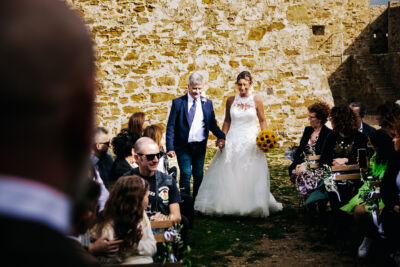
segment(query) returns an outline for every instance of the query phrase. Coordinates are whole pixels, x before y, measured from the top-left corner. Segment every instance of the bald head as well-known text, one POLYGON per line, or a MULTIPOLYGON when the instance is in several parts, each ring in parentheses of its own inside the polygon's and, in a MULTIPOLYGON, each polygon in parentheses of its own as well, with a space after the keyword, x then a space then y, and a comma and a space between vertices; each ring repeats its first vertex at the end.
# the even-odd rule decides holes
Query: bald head
POLYGON ((154 153, 158 153, 159 151, 159 149, 157 143, 152 139, 148 137, 140 137, 136 142, 134 146, 135 152, 136 153, 143 153, 148 154, 144 151, 149 150, 153 151, 156 150, 158 151, 154 153))
MULTIPOLYGON (((61 1, 49 0, 14 0, 10 1, 0 1, 0 83, 1 87, 0 108, 0 123, 8 128, 0 132, 0 143, 3 150, 0 160, 3 161, 23 148, 32 152, 38 151, 37 155, 42 160, 46 156, 62 159, 71 166, 79 166, 88 154, 92 138, 93 103, 94 91, 94 58, 91 38, 82 20, 61 1)), ((10 163, 1 165, 0 172, 10 173, 21 172, 17 165, 10 163)))

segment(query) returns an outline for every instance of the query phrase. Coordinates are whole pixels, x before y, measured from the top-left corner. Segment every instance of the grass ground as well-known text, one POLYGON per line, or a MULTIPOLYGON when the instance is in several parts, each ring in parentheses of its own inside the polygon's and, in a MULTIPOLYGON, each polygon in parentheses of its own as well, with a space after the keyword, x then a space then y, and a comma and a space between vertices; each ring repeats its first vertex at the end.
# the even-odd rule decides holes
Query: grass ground
MULTIPOLYGON (((291 265, 300 266, 368 266, 368 260, 362 262, 356 258, 356 249, 360 240, 349 239, 346 243, 329 235, 326 225, 309 225, 306 221, 298 192, 288 179, 287 170, 289 162, 285 160, 283 151, 275 151, 267 154, 271 177, 271 191, 277 200, 284 205, 284 210, 265 219, 259 219, 240 217, 216 217, 200 216, 196 218, 194 228, 190 233, 191 239, 195 241, 195 245, 192 249, 192 266, 287 266, 291 265)), ((215 152, 211 150, 207 152, 205 168, 206 169, 215 152)))

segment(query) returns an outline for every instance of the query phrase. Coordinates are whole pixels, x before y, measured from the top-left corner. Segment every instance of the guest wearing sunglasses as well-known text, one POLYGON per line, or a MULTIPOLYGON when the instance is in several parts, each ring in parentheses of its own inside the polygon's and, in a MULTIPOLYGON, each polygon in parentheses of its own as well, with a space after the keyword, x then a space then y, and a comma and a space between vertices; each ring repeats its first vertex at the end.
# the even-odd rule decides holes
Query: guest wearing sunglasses
POLYGON ((180 194, 177 186, 176 181, 173 177, 159 171, 157 169, 160 157, 164 154, 160 152, 159 147, 154 140, 148 137, 142 137, 136 141, 134 148, 135 152, 134 157, 139 167, 131 170, 124 174, 124 176, 133 175, 139 175, 150 183, 149 205, 147 209, 149 217, 150 217, 156 213, 160 213, 163 215, 159 219, 167 219, 167 215, 173 220, 179 223, 181 220, 181 215, 179 203, 181 202, 180 194))
POLYGON ((110 138, 106 129, 102 127, 96 127, 94 131, 94 143, 93 147, 91 151, 91 157, 92 161, 95 166, 97 171, 98 171, 101 178, 105 184, 108 184, 110 180, 110 176, 111 170, 114 160, 109 150, 110 144, 110 138))

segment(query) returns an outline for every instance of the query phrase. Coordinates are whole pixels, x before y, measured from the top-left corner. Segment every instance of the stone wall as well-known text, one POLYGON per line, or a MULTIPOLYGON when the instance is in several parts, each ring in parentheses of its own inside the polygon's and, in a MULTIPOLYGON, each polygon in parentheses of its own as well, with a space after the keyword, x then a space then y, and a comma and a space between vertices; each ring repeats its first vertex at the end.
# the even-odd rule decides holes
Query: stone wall
POLYGON ((389 45, 389 52, 400 52, 400 26, 399 28, 400 22, 400 2, 396 1, 389 2, 389 9, 388 13, 389 19, 388 28, 389 42, 388 47, 389 45))
POLYGON ((253 93, 262 97, 268 125, 282 137, 280 144, 285 145, 298 142, 304 126, 308 124, 306 107, 317 100, 323 100, 330 104, 334 103, 328 80, 342 64, 348 54, 368 52, 369 40, 365 30, 383 8, 376 12, 371 11, 368 0, 307 0, 301 1, 289 0, 99 0, 64 0, 84 18, 93 35, 96 44, 98 72, 97 113, 98 123, 115 133, 125 126, 130 115, 137 111, 145 111, 153 121, 166 124, 171 100, 186 93, 188 74, 194 70, 202 71, 207 81, 206 96, 213 101, 219 125, 223 123, 226 97, 236 93, 235 78, 241 70, 250 70, 254 77, 253 93))

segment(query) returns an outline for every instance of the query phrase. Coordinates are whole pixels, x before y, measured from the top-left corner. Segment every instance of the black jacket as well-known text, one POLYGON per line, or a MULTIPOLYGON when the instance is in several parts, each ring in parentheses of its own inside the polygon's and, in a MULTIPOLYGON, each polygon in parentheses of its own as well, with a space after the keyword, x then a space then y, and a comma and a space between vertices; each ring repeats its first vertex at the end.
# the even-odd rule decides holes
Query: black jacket
POLYGON ((328 166, 332 166, 333 159, 340 157, 345 157, 349 159, 348 165, 357 163, 357 150, 361 148, 367 149, 368 139, 366 135, 357 131, 354 131, 354 135, 350 138, 342 138, 339 133, 333 132, 327 137, 325 145, 322 151, 320 161, 319 160, 320 165, 327 164, 328 166), (336 144, 342 142, 340 141, 348 139, 353 141, 352 149, 346 154, 336 154, 335 149, 336 144))
MULTIPOLYGON (((311 126, 307 126, 304 130, 299 146, 296 151, 294 157, 293 162, 289 167, 289 177, 291 174, 293 169, 295 169, 296 165, 300 164, 305 161, 304 160, 303 152, 304 152, 314 130, 311 126)), ((324 125, 321 130, 317 141, 316 148, 316 153, 317 155, 321 154, 323 148, 325 144, 327 137, 327 136, 333 131, 324 125)))

